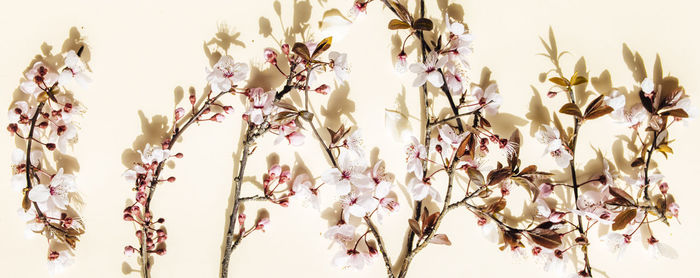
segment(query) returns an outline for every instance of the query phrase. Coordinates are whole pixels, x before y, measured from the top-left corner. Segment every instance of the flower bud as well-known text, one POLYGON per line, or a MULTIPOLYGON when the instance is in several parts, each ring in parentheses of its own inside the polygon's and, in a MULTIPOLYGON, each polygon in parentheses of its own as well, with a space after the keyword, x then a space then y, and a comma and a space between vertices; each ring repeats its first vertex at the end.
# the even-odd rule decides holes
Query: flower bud
POLYGON ((557 94, 558 93, 554 91, 550 91, 547 93, 547 97, 552 98, 554 98, 557 94))
POLYGON ((532 254, 535 256, 539 255, 542 250, 542 248, 538 246, 536 246, 532 248, 532 254))
POLYGON ((51 251, 48 256, 48 260, 51 261, 58 259, 60 255, 59 253, 55 251, 51 251))
POLYGON ((210 120, 218 122, 222 122, 224 121, 225 117, 224 115, 220 113, 217 113, 211 117, 210 120))
POLYGON ((46 147, 49 151, 51 151, 55 150, 56 146, 54 143, 48 143, 47 142, 46 147))
POLYGON ((184 154, 182 153, 177 153, 175 156, 178 158, 183 158, 184 156, 184 154))
POLYGON ((161 256, 166 254, 166 248, 164 247, 162 248, 160 248, 155 251, 156 254, 161 256))
POLYGON ((316 92, 323 95, 327 95, 329 92, 329 88, 330 88, 327 84, 323 84, 321 85, 315 89, 313 90, 316 92))
POLYGON ((123 217, 124 220, 127 221, 133 221, 134 219, 132 215, 130 214, 124 214, 123 217))
POLYGON ((193 94, 192 93, 189 97, 189 100, 192 105, 194 105, 196 102, 196 96, 193 94))
POLYGON ((49 123, 48 125, 48 122, 42 122, 38 124, 37 127, 44 129, 48 127, 49 123))
POLYGON ((265 231, 265 227, 270 225, 270 219, 267 217, 266 217, 262 219, 257 222, 255 230, 262 230, 264 233, 265 231))
POLYGON ((185 114, 186 113, 184 109, 185 108, 179 107, 174 111, 175 119, 175 121, 177 121, 181 119, 185 114))
POLYGON ((161 224, 165 222, 165 219, 163 218, 159 218, 156 222, 161 224))
POLYGON ((234 112, 234 108, 231 106, 224 106, 223 109, 226 114, 229 114, 234 112))
POLYGON ((171 183, 175 182, 176 180, 177 179, 173 176, 170 177, 166 180, 171 183))
POLYGON ((659 189, 663 195, 667 194, 669 187, 667 183, 665 182, 664 182, 659 185, 659 189))
POLYGON ((239 225, 243 226, 244 222, 245 222, 246 216, 246 215, 242 213, 238 215, 238 219, 239 225))
POLYGON ((286 55, 290 54, 289 53, 290 48, 288 44, 284 43, 286 44, 283 44, 281 48, 283 53, 286 55))
POLYGON ((8 125, 7 130, 11 133, 16 133, 18 130, 18 125, 14 123, 8 125))
POLYGON ((277 53, 272 50, 273 49, 268 48, 264 50, 264 55, 265 59, 267 62, 272 64, 275 65, 277 64, 277 59, 276 61, 277 55, 277 53))
POLYGON ((136 249, 132 246, 125 246, 124 250, 124 254, 127 256, 132 256, 136 253, 136 249))

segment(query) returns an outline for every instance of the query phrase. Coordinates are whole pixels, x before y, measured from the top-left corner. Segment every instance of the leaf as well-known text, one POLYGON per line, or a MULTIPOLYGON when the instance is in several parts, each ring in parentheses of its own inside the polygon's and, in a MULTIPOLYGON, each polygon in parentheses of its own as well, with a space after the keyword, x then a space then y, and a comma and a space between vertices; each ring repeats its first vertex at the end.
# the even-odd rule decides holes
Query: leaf
POLYGON ((440 213, 438 212, 434 212, 436 213, 431 214, 426 218, 425 219, 422 224, 422 229, 425 234, 429 233, 435 225, 437 222, 438 217, 440 213))
POLYGON ((579 118, 583 118, 583 116, 581 112, 579 107, 576 104, 572 103, 566 103, 560 108, 559 112, 565 114, 571 115, 579 118))
POLYGON ((497 184, 509 177, 510 177, 512 172, 511 169, 507 168, 499 168, 494 170, 493 170, 487 175, 488 183, 489 186, 497 184))
POLYGON ((464 138, 457 149, 456 153, 456 157, 461 158, 465 154, 468 147, 469 136, 468 136, 464 138))
POLYGON ((503 230, 503 240, 506 245, 513 247, 519 247, 523 246, 524 247, 522 243, 520 241, 520 234, 516 232, 508 230, 509 231, 503 230))
POLYGON ((475 184, 476 186, 480 187, 484 185, 485 183, 484 177, 483 176, 479 170, 472 168, 468 168, 467 171, 467 173, 469 177, 471 182, 475 184))
POLYGON ((634 198, 625 191, 621 189, 616 187, 610 186, 609 189, 610 194, 616 197, 620 198, 624 200, 629 204, 627 205, 631 205, 635 204, 635 202, 634 198))
POLYGON ((521 177, 511 177, 512 182, 513 181, 517 184, 522 186, 529 191, 532 195, 532 202, 535 202, 537 199, 538 194, 539 196, 539 188, 536 186, 529 179, 521 177))
POLYGON ((433 23, 430 19, 424 18, 417 18, 413 23, 413 28, 417 30, 428 31, 432 30, 433 28, 433 23))
POLYGON ((506 199, 500 198, 499 200, 490 204, 486 206, 485 211, 487 213, 496 213, 502 210, 506 207, 507 201, 506 203, 506 199))
POLYGON ((569 81, 559 77, 553 77, 548 80, 556 84, 561 86, 568 87, 569 85, 569 81))
POLYGON ((312 55, 310 56, 313 58, 319 55, 330 48, 331 46, 332 41, 332 37, 326 37, 320 42, 319 42, 312 55))
POLYGON ((407 29, 411 28, 411 25, 405 22, 398 19, 393 19, 389 22, 388 27, 388 29, 391 30, 407 29))
POLYGON ((516 169, 519 165, 518 161, 520 148, 520 142, 521 142, 519 130, 516 128, 511 135, 509 139, 509 143, 513 146, 513 152, 509 152, 508 155, 508 162, 511 169, 516 169))
POLYGON ((28 191, 29 193, 28 189, 23 195, 22 202, 22 207, 25 211, 29 210, 31 206, 31 202, 29 198, 28 197, 28 191))
POLYGON ((306 61, 311 61, 310 53, 308 48, 305 44, 297 42, 293 45, 292 52, 296 54, 306 61))
POLYGON ((589 81, 584 77, 582 76, 577 76, 575 80, 571 80, 571 85, 573 86, 583 84, 589 81))
POLYGON ((410 227, 413 232, 414 233, 419 236, 422 236, 422 231, 421 231, 419 223, 414 219, 408 219, 408 222, 410 227))
POLYGON ((600 107, 585 115, 584 119, 588 120, 595 119, 608 114, 614 111, 615 110, 611 107, 607 105, 604 105, 600 107))
POLYGON ((631 167, 638 167, 644 164, 645 163, 643 158, 641 157, 636 158, 631 164, 631 167))
POLYGON ((390 3, 396 11, 399 17, 405 22, 413 22, 413 18, 408 10, 407 10, 405 6, 398 2, 397 1, 389 0, 390 3))
POLYGON ((275 105, 281 108, 292 111, 298 111, 294 105, 286 102, 280 101, 276 103, 275 104, 275 105))
POLYGON ((673 154, 673 151, 671 147, 666 144, 662 144, 657 147, 657 150, 663 154, 667 159, 668 155, 667 157, 668 154, 673 154))
POLYGON ((612 225, 613 232, 614 231, 620 230, 624 228, 636 217, 637 211, 636 209, 629 209, 627 210, 622 212, 615 217, 614 222, 612 225))
POLYGON ((537 244, 543 247, 550 249, 554 249, 560 246, 562 243, 560 234, 552 230, 548 229, 539 228, 535 228, 535 229, 527 231, 528 234, 533 241, 537 244))
POLYGON ((452 244, 446 234, 435 234, 433 238, 430 241, 430 243, 444 245, 450 246, 452 244))
POLYGON ((536 173, 537 169, 537 166, 535 165, 531 165, 526 167, 520 171, 520 175, 526 175, 536 173))
POLYGON ((661 116, 671 116, 679 118, 688 118, 689 116, 687 112, 683 109, 682 108, 678 108, 676 109, 672 109, 664 111, 664 109, 660 110, 659 112, 661 116))
POLYGON ((599 96, 589 103, 585 110, 584 115, 588 115, 590 113, 594 110, 598 108, 603 105, 604 101, 603 100, 604 95, 599 95, 599 96))

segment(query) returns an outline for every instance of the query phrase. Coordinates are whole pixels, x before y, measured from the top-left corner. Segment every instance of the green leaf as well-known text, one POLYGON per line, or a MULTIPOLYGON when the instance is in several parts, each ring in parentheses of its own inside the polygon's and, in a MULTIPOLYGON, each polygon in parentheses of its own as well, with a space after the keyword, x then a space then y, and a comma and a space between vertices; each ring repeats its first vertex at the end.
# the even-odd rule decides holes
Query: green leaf
POLYGON ((388 27, 388 29, 392 30, 407 29, 411 28, 411 25, 403 21, 397 19, 393 19, 389 22, 388 27))
POLYGON ((553 77, 548 80, 558 85, 566 87, 569 86, 569 81, 559 77, 553 77))

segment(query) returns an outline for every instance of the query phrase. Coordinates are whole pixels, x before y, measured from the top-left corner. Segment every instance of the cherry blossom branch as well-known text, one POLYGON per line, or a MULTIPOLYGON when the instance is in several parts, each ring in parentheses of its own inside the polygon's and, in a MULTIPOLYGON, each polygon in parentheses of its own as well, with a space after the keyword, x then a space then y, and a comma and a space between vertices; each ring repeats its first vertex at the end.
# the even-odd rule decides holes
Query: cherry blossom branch
MULTIPOLYGON (((144 278, 149 278, 151 265, 150 260, 150 255, 151 251, 149 247, 149 238, 148 234, 153 232, 151 227, 152 221, 150 206, 151 202, 156 190, 157 185, 161 182, 160 177, 162 171, 167 160, 165 157, 163 160, 159 162, 153 175, 144 206, 144 212, 143 223, 141 223, 140 253, 141 259, 141 272, 144 278)), ((164 145, 168 146, 164 149, 172 150, 178 139, 193 123, 197 122, 204 113, 209 111, 211 105, 215 103, 220 97, 228 93, 228 92, 221 92, 212 98, 208 98, 206 102, 195 112, 190 117, 181 127, 174 126, 174 131, 170 138, 164 141, 164 145)))
POLYGON ((652 141, 649 147, 649 149, 647 153, 646 162, 644 168, 644 198, 646 201, 650 201, 648 190, 650 182, 648 172, 650 165, 652 154, 656 147, 656 142, 658 138, 658 132, 654 130, 653 134, 652 141))
MULTIPOLYGON (((574 116, 574 129, 570 144, 567 144, 571 151, 570 170, 574 195, 574 207, 578 210, 579 190, 580 185, 577 182, 577 177, 575 163, 575 153, 577 140, 580 127, 582 123, 579 117, 574 116)), ((592 271, 588 251, 588 244, 587 231, 583 227, 582 215, 577 215, 577 223, 578 221, 577 229, 580 236, 584 238, 586 243, 581 249, 584 256, 585 269, 588 275, 592 278, 592 271)), ((575 95, 571 86, 568 86, 569 97, 571 104, 576 105, 575 95)), ((563 75, 559 76, 564 79, 563 75)))
MULTIPOLYGON (((37 106, 36 110, 34 114, 31 119, 29 133, 27 137, 26 158, 26 180, 27 184, 24 190, 25 198, 29 201, 28 193, 32 188, 32 172, 34 168, 32 165, 31 160, 32 144, 34 140, 34 131, 39 114, 40 115, 43 108, 46 102, 40 102, 37 106)), ((36 202, 32 201, 33 206, 42 222, 46 221, 45 217, 43 213, 36 202)))
POLYGON ((387 252, 386 252, 384 243, 381 235, 369 216, 365 216, 364 219, 372 234, 375 238, 377 242, 378 248, 379 246, 379 251, 382 255, 385 265, 387 272, 387 276, 390 278, 395 278, 392 269, 392 264, 387 252))

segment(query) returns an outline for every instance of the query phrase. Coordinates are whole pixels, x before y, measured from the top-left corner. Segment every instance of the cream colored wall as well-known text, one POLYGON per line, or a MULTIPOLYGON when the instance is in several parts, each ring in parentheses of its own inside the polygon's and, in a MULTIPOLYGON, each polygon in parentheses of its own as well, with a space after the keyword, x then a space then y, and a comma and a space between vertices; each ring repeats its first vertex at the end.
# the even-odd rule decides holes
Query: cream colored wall
MULTIPOLYGON (((235 58, 260 68, 263 48, 277 46, 275 39, 285 37, 272 1, 125 1, 10 1, 0 11, 0 61, 0 91, 5 92, 0 102, 8 106, 22 73, 44 42, 58 50, 75 25, 90 47, 90 63, 95 81, 89 89, 76 89, 77 96, 88 108, 74 153, 79 163, 79 183, 85 204, 82 210, 88 228, 78 247, 76 264, 60 277, 138 277, 136 260, 122 255, 123 245, 135 243, 134 226, 121 220, 121 212, 132 192, 121 176, 131 149, 147 142, 156 143, 162 121, 159 115, 170 115, 178 88, 201 90, 206 86, 204 69, 211 64, 203 50, 221 26, 228 26, 236 41, 227 51, 235 58), (262 37, 260 26, 268 20, 273 36, 262 37)), ((559 48, 574 53, 565 58, 565 70, 570 74, 579 57, 585 57, 585 69, 593 78, 608 70, 613 87, 631 88, 637 84, 623 57, 623 43, 641 55, 651 76, 657 53, 662 61, 664 73, 678 77, 692 97, 700 90, 697 68, 700 64, 697 11, 700 6, 696 1, 516 1, 491 0, 454 2, 453 11, 463 10, 464 18, 477 38, 472 63, 474 79, 478 82, 482 71, 488 69, 505 99, 497 124, 509 131, 515 123, 525 134, 522 158, 551 169, 555 164, 541 157, 541 148, 531 136, 530 108, 537 107, 533 89, 544 95, 549 86, 538 81, 538 75, 551 67, 546 59, 536 54, 544 51, 538 37, 546 37, 550 26, 554 29, 559 48)), ((176 149, 186 155, 166 174, 178 177, 177 183, 163 185, 157 192, 153 206, 155 213, 166 218, 169 235, 167 256, 155 257, 154 277, 215 277, 218 273, 234 166, 241 132, 240 112, 244 110, 239 98, 224 99, 237 108, 236 115, 221 124, 203 124, 190 130, 176 149)), ((325 106, 343 115, 338 118, 331 115, 329 122, 363 127, 367 149, 378 148, 380 158, 386 159, 400 186, 395 188, 403 209, 380 226, 392 259, 398 258, 411 209, 401 188, 404 183, 403 146, 390 141, 384 132, 384 110, 395 108, 397 96, 405 91, 405 102, 412 115, 419 115, 419 92, 410 86, 413 76, 398 76, 392 72, 392 34, 386 27, 390 13, 374 2, 365 17, 342 42, 334 42, 333 49, 348 53, 352 68, 350 85, 328 96, 314 96, 312 103, 323 120, 325 106)), ((329 264, 336 251, 320 234, 328 227, 332 211, 323 211, 322 217, 312 209, 271 207, 267 204, 273 225, 265 234, 255 234, 245 240, 232 257, 231 277, 277 276, 310 277, 353 277, 357 275, 381 277, 384 272, 380 259, 360 273, 338 270, 329 264)), ((638 243, 630 249, 622 262, 617 262, 596 239, 592 248, 592 266, 604 270, 608 277, 696 277, 700 203, 695 200, 700 191, 693 175, 698 168, 696 139, 700 132, 696 122, 687 127, 674 126, 675 154, 668 160, 656 157, 681 207, 681 224, 674 223, 672 229, 656 228, 656 236, 677 248, 680 259, 651 261, 638 243)), ((450 247, 430 246, 414 260, 409 276, 433 275, 439 277, 553 277, 529 260, 517 262, 480 237, 473 216, 461 211, 448 216, 442 227, 454 244, 450 247)), ((24 225, 15 215, 21 199, 7 186, 0 193, 0 224, 3 228, 0 267, 3 277, 46 277, 44 240, 24 240, 24 225)), ((260 178, 267 168, 269 154, 277 151, 279 163, 293 166, 295 160, 317 175, 328 167, 315 142, 310 140, 303 147, 271 146, 273 137, 266 137, 250 161, 247 176, 260 178)), ((595 156, 594 147, 612 159, 617 134, 629 134, 623 128, 613 128, 606 119, 584 127, 577 162, 582 166, 595 156)), ((308 25, 312 35, 323 12, 331 8, 348 9, 350 1, 281 1, 281 22, 287 29, 294 21, 306 22, 304 7, 310 6, 308 25)), ((266 68, 255 76, 255 85, 272 89, 282 84, 278 76, 266 68)), ((9 154, 14 142, 7 136, 0 153, 9 154)), ((323 192, 323 207, 330 206, 334 193, 323 192)), ((551 109, 559 103, 545 98, 542 102, 551 109)), ((438 17, 434 4, 430 4, 431 16, 438 17)), ((248 214, 255 214, 256 205, 247 207, 248 214)), ((255 188, 249 184, 244 192, 253 194, 255 188)), ((0 160, 5 169, 9 169, 9 160, 0 160)), ((418 135, 418 122, 412 122, 418 135)))

